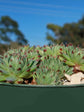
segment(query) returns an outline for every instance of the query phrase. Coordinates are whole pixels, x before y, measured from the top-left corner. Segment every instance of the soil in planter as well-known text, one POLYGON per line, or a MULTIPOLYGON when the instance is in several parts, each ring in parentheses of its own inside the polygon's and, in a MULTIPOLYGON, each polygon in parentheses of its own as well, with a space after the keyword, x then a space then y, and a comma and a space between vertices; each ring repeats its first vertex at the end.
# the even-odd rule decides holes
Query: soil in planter
POLYGON ((27 84, 36 85, 36 82, 33 78, 33 77, 30 78, 28 80, 26 79, 25 78, 23 84, 27 84))

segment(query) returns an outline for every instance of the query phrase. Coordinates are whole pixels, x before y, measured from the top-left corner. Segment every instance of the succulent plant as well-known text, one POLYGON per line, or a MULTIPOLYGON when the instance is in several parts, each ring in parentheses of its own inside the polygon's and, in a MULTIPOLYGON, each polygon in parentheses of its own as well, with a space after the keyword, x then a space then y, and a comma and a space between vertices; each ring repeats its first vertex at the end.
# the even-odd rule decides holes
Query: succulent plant
POLYGON ((65 74, 72 75, 73 73, 77 73, 79 71, 84 72, 84 50, 78 47, 75 48, 72 44, 66 45, 66 46, 62 44, 61 45, 57 45, 45 46, 45 45, 42 47, 39 46, 35 47, 24 46, 17 49, 11 49, 8 51, 2 56, 0 54, 0 82, 17 83, 23 83, 28 82, 28 79, 32 77, 33 77, 33 81, 37 81, 34 83, 37 83, 39 85, 62 85, 66 79, 65 74))
POLYGON ((84 71, 84 50, 80 48, 76 47, 76 49, 74 46, 70 45, 65 47, 65 52, 63 52, 59 55, 62 57, 62 61, 64 61, 67 65, 75 67, 74 68, 74 72, 80 71, 84 71))
MULTIPOLYGON (((38 54, 43 61, 45 58, 49 58, 49 56, 56 57, 59 55, 60 55, 61 51, 63 51, 65 46, 62 44, 60 45, 55 45, 47 46, 45 45, 42 47, 37 46, 36 49, 35 49, 38 54)), ((58 57, 61 58, 63 57, 58 57)))
POLYGON ((22 47, 21 47, 18 49, 10 49, 8 52, 9 54, 14 53, 19 53, 23 56, 26 56, 26 58, 34 60, 38 60, 39 58, 38 53, 36 52, 34 47, 24 46, 22 47))
POLYGON ((22 55, 21 52, 15 53, 8 53, 8 52, 3 55, 5 56, 0 56, 0 80, 1 82, 5 81, 11 83, 23 83, 23 79, 27 79, 31 77, 32 77, 32 73, 36 70, 38 63, 38 61, 33 61, 35 60, 29 59, 25 56, 27 55, 22 55))
POLYGON ((44 60, 44 61, 41 62, 39 67, 34 74, 36 75, 33 75, 33 78, 37 81, 35 82, 39 85, 58 85, 62 84, 62 79, 64 78, 64 74, 66 73, 71 75, 73 72, 73 68, 71 67, 69 67, 62 62, 57 58, 49 57, 49 58, 44 60))

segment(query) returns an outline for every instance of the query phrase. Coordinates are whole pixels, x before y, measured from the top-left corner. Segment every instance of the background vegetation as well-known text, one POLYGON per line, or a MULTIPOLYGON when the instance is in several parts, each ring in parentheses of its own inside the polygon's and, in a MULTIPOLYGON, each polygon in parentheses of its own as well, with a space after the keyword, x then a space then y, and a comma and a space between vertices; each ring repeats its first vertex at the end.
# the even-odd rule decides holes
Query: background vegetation
MULTIPOLYGON (((47 24, 47 28, 48 30, 46 38, 49 42, 49 45, 55 43, 53 44, 58 44, 62 43, 66 44, 71 43, 75 46, 79 46, 78 45, 81 47, 84 47, 84 15, 79 21, 75 23, 76 22, 71 23, 67 23, 62 26, 60 26, 56 24, 47 24)), ((11 48, 17 48, 23 45, 27 45, 28 43, 28 42, 23 33, 19 30, 19 26, 17 22, 8 16, 2 16, 0 19, 0 54, 2 54, 6 51, 11 48)))
POLYGON ((84 47, 84 17, 82 17, 77 23, 73 22, 74 23, 67 23, 62 26, 57 25, 53 24, 47 24, 47 29, 48 29, 53 32, 54 36, 52 36, 48 31, 47 33, 47 37, 46 38, 49 42, 49 44, 55 43, 54 44, 60 43, 59 44, 63 42, 65 44, 71 43, 75 46, 79 46, 78 45, 81 47, 84 47))
POLYGON ((23 45, 26 45, 28 42, 25 38, 24 34, 19 30, 19 26, 17 22, 8 16, 2 16, 0 19, 0 54, 2 54, 6 51, 8 50, 6 49, 15 48, 16 48, 23 45), (13 37, 15 38, 12 38, 13 37))

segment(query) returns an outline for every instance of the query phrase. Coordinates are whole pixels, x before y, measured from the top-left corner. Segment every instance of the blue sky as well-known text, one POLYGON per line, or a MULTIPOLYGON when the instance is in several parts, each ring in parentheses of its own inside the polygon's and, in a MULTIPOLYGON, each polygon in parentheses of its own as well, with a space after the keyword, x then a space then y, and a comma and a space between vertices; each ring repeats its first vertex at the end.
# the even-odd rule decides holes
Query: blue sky
POLYGON ((83 16, 84 12, 84 0, 0 0, 0 16, 4 16, 7 15, 9 16, 13 19, 17 21, 19 25, 19 29, 22 31, 25 36, 26 39, 28 39, 30 45, 41 45, 48 44, 48 41, 46 39, 46 32, 48 31, 46 27, 47 24, 50 23, 56 24, 62 26, 66 23, 76 22, 83 16))

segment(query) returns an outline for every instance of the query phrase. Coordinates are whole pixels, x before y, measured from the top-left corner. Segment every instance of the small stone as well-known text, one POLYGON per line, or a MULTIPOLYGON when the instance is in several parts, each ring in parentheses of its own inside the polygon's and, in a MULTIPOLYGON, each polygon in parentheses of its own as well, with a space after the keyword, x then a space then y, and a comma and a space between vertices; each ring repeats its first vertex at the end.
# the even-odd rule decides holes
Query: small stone
POLYGON ((66 74, 65 73, 65 77, 66 77, 68 81, 71 81, 69 82, 64 82, 64 85, 76 84, 80 84, 84 83, 84 80, 81 80, 84 78, 84 74, 82 72, 78 72, 78 73, 73 74, 70 76, 66 74))

